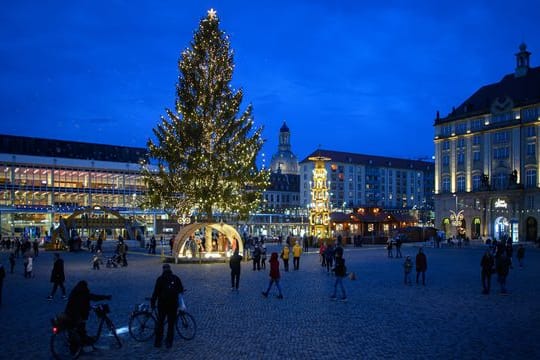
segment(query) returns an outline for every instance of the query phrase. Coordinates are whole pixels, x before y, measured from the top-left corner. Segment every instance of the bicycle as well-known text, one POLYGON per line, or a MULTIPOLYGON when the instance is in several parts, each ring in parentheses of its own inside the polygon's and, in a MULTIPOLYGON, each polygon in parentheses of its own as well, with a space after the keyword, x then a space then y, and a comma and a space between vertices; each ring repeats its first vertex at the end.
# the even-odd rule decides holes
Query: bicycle
POLYGON ((80 355, 85 345, 91 345, 93 349, 97 349, 95 345, 100 338, 103 330, 107 331, 103 334, 106 338, 107 342, 107 349, 115 348, 118 349, 122 347, 122 343, 116 331, 116 327, 112 321, 107 315, 110 311, 108 304, 99 304, 91 307, 99 322, 95 335, 88 336, 88 339, 91 339, 90 343, 83 341, 78 329, 77 324, 73 324, 67 316, 63 313, 58 315, 51 319, 52 327, 52 333, 50 341, 50 347, 52 355, 56 359, 77 359, 80 355))
MULTIPOLYGON (((156 309, 151 309, 149 304, 145 303, 141 303, 136 305, 129 318, 128 328, 130 334, 136 341, 143 342, 148 340, 153 337, 156 331, 158 314, 156 309)), ((179 307, 176 320, 176 331, 180 337, 186 340, 191 340, 196 336, 197 326, 194 317, 186 311, 185 307, 179 307)), ((145 298, 146 301, 150 301, 150 298, 145 298)))

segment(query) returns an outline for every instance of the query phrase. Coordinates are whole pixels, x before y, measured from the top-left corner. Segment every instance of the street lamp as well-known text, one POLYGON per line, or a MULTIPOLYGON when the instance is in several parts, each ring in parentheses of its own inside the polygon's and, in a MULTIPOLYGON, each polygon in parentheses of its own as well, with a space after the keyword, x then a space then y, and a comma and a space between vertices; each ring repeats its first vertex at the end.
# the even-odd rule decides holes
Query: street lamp
POLYGON ((458 197, 456 193, 452 194, 455 198, 455 211, 451 210, 450 211, 451 215, 450 216, 451 223, 456 229, 456 238, 457 238, 459 234, 459 230, 464 219, 464 210, 458 210, 458 197))

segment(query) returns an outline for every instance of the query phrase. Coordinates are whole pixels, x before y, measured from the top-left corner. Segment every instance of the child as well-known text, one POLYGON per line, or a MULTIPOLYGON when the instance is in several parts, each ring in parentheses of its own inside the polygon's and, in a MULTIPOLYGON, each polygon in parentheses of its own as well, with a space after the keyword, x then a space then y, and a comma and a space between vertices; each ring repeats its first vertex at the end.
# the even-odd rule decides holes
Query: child
POLYGON ((413 269, 413 264, 411 259, 410 256, 407 256, 404 263, 404 281, 405 285, 412 285, 411 277, 412 267, 413 269))

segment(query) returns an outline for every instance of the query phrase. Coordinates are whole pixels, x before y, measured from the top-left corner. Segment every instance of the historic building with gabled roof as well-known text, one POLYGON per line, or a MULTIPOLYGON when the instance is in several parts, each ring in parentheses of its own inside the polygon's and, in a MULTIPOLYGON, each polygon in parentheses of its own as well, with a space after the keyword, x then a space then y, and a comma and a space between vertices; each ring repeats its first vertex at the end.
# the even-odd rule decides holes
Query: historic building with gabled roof
POLYGON ((538 131, 540 122, 540 67, 530 67, 530 53, 524 43, 515 55, 516 65, 514 72, 506 75, 498 82, 483 86, 445 117, 437 116, 434 123, 435 137, 435 225, 445 230, 447 235, 501 239, 509 237, 514 241, 522 240, 533 241, 539 236, 537 228, 540 214, 538 131))

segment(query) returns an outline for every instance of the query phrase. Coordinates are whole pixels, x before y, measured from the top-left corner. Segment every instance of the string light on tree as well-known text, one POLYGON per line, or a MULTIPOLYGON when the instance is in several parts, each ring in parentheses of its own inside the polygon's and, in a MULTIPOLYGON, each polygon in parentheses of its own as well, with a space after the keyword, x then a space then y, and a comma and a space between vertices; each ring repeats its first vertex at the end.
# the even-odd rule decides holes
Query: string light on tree
POLYGON ((181 52, 181 57, 178 63, 179 75, 176 90, 175 109, 166 109, 166 114, 153 130, 155 139, 150 139, 147 144, 150 157, 159 164, 158 172, 142 171, 149 190, 146 206, 170 209, 176 209, 178 214, 191 214, 196 209, 198 218, 212 222, 214 213, 233 212, 244 218, 256 208, 268 183, 269 173, 265 170, 257 170, 256 157, 263 145, 262 128, 254 127, 251 104, 241 111, 243 90, 234 90, 231 85, 234 64, 228 36, 219 27, 219 20, 215 9, 210 9, 200 23, 190 47, 181 52))

